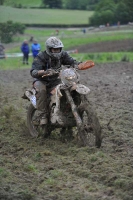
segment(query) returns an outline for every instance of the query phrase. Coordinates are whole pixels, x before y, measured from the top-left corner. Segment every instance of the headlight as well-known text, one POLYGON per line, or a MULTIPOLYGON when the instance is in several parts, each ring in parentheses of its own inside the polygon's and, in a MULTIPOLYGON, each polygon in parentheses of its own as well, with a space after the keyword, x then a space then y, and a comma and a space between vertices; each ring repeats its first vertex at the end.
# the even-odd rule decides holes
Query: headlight
POLYGON ((77 83, 78 81, 78 77, 75 70, 71 68, 67 68, 69 69, 65 69, 61 71, 61 79, 62 83, 68 86, 72 86, 74 84, 72 83, 77 83))

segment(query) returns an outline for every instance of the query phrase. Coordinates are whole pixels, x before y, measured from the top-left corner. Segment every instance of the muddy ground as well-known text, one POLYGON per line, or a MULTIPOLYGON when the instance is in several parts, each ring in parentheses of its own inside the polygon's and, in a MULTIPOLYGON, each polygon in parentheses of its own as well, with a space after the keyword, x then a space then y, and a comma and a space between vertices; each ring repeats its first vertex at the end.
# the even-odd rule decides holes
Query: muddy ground
POLYGON ((96 64, 95 67, 81 73, 81 82, 88 86, 91 90, 89 97, 94 106, 100 121, 102 127, 103 139, 102 147, 99 149, 96 148, 80 147, 72 140, 62 140, 61 136, 56 134, 45 140, 41 137, 34 139, 30 136, 26 126, 26 113, 29 102, 21 98, 25 89, 31 86, 32 80, 29 74, 29 69, 10 71, 0 71, 0 123, 0 200, 28 200, 32 199, 39 200, 124 200, 133 200, 133 63, 127 62, 119 62, 121 63, 100 64, 96 64))
POLYGON ((133 39, 123 39, 125 40, 115 41, 107 41, 95 43, 90 44, 82 45, 81 46, 77 48, 78 52, 80 53, 85 52, 83 53, 96 52, 116 52, 129 51, 133 51, 133 39))

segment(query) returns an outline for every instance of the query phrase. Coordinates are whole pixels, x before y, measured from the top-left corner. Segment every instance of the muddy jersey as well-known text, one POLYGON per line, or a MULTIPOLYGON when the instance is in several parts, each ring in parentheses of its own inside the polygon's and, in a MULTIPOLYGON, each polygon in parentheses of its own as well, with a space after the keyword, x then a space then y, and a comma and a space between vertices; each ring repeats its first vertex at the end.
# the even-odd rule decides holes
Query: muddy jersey
POLYGON ((47 77, 41 78, 43 77, 39 77, 37 73, 33 73, 36 71, 36 72, 40 70, 44 70, 51 69, 51 68, 57 70, 62 66, 60 65, 73 65, 77 63, 76 60, 75 60, 71 57, 69 55, 66 51, 62 51, 62 55, 60 59, 60 60, 55 59, 57 58, 51 57, 46 53, 46 51, 43 52, 40 52, 34 60, 32 64, 32 68, 30 72, 32 77, 34 77, 36 79, 40 80, 49 81, 56 80, 58 76, 59 75, 55 75, 47 77))

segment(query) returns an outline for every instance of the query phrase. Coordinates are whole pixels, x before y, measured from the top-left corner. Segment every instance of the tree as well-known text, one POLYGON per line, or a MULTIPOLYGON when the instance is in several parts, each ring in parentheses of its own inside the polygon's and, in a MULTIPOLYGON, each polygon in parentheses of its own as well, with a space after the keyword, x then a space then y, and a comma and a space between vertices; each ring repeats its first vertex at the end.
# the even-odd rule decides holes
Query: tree
POLYGON ((2 42, 7 43, 12 42, 12 40, 13 36, 17 33, 19 33, 23 34, 25 29, 25 26, 23 24, 17 23, 13 23, 12 21, 8 21, 5 23, 1 23, 0 26, 0 37, 2 42))
POLYGON ((79 4, 79 0, 76 1, 76 4, 75 1, 76 0, 67 0, 66 3, 66 9, 75 9, 73 10, 78 9, 79 4))
POLYGON ((133 0, 128 0, 124 1, 124 2, 127 7, 128 7, 128 11, 129 21, 133 22, 133 0))
POLYGON ((115 9, 115 4, 113 0, 103 0, 99 1, 99 2, 96 7, 95 11, 97 11, 97 12, 109 10, 114 11, 115 9))
POLYGON ((94 15, 90 18, 90 23, 92 26, 95 25, 100 25, 104 24, 104 25, 108 23, 110 24, 114 23, 114 19, 115 5, 113 0, 103 0, 99 1, 99 2, 96 7, 94 15))
POLYGON ((3 5, 5 0, 0 0, 0 5, 3 5))
POLYGON ((78 9, 85 10, 88 8, 88 0, 79 0, 79 2, 78 9))
POLYGON ((94 10, 94 9, 96 5, 100 0, 62 0, 63 2, 63 8, 70 9, 79 9, 82 10, 80 9, 85 10, 94 10))
POLYGON ((124 24, 129 22, 129 17, 130 19, 129 13, 129 9, 127 5, 125 3, 121 2, 120 3, 119 2, 115 11, 115 16, 116 22, 119 21, 124 24))
POLYGON ((46 7, 51 8, 62 8, 62 0, 42 0, 42 4, 46 7))
POLYGON ((87 3, 87 9, 90 10, 95 10, 95 8, 98 2, 99 4, 100 0, 88 0, 87 3))
POLYGON ((97 12, 90 18, 90 24, 93 25, 103 25, 104 23, 104 25, 108 23, 110 24, 114 23, 114 13, 110 10, 105 10, 107 11, 97 12))

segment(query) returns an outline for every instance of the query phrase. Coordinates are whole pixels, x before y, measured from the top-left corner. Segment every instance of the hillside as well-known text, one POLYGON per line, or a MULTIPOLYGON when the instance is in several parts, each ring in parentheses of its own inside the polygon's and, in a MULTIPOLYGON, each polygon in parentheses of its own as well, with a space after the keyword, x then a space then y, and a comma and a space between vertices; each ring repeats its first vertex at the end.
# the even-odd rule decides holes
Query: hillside
POLYGON ((0 6, 0 22, 5 22, 9 20, 11 20, 14 22, 18 22, 26 24, 67 24, 88 24, 88 21, 89 17, 94 13, 91 11, 86 11, 74 10, 76 11, 70 10, 51 9, 28 9, 30 8, 24 9, 14 8, 6 6, 0 6))

